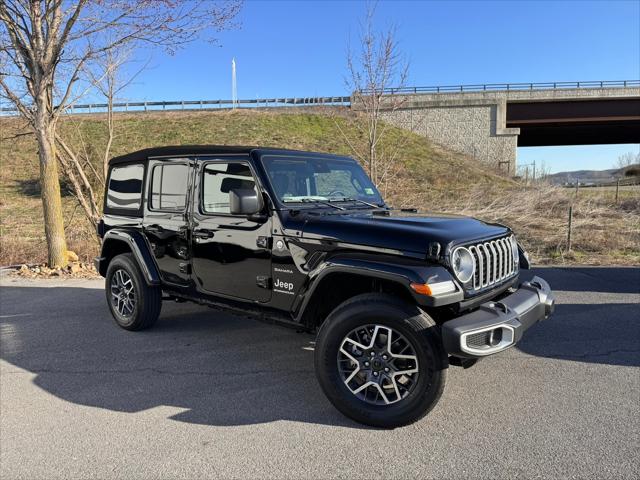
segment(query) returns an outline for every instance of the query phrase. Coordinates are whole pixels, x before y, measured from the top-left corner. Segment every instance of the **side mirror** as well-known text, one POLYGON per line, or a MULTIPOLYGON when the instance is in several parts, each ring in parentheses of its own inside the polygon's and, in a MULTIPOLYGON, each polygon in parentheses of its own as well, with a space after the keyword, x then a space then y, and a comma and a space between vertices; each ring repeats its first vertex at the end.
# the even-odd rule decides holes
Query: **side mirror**
POLYGON ((234 215, 242 215, 249 216, 257 214, 262 210, 262 203, 261 198, 254 189, 233 189, 229 191, 230 205, 230 213, 234 215))

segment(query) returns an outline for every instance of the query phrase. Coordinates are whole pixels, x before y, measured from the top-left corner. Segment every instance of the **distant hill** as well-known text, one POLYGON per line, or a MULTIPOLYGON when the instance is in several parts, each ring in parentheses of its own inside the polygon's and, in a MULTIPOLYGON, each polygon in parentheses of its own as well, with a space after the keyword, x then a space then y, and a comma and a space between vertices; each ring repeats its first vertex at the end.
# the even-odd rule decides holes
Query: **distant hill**
POLYGON ((631 168, 629 167, 624 168, 600 170, 584 170, 561 172, 549 175, 545 178, 553 184, 557 185, 574 184, 578 182, 583 185, 613 183, 617 180, 625 177, 625 172, 631 168))

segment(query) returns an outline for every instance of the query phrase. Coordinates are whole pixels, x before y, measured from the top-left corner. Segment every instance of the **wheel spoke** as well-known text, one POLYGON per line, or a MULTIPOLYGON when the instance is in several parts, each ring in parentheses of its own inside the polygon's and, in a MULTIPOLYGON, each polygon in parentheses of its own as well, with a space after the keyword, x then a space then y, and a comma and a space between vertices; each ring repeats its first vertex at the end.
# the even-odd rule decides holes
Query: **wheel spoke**
POLYGON ((388 405, 400 401, 408 396, 415 389, 418 371, 418 360, 414 346, 400 333, 387 326, 370 324, 353 330, 345 336, 339 348, 338 359, 338 368, 342 379, 346 387, 357 397, 366 403, 377 405, 388 405))
POLYGON ((136 303, 135 286, 130 275, 124 269, 119 269, 112 276, 110 284, 110 292, 114 309, 121 315, 127 317, 133 314, 136 303))
MULTIPOLYGON (((417 356, 413 355, 394 354, 392 350, 392 347, 391 334, 388 339, 387 351, 390 356, 397 359, 402 359, 413 360, 416 364, 417 366, 417 356)), ((401 350, 402 353, 408 349, 414 350, 413 349, 410 344, 408 344, 408 341, 406 347, 401 350)))
POLYGON ((340 352, 344 354, 347 358, 356 364, 356 367, 354 371, 349 375, 349 377, 344 380, 344 383, 348 385, 349 383, 355 376, 360 370, 360 366, 358 361, 351 355, 345 350, 341 347, 340 352))

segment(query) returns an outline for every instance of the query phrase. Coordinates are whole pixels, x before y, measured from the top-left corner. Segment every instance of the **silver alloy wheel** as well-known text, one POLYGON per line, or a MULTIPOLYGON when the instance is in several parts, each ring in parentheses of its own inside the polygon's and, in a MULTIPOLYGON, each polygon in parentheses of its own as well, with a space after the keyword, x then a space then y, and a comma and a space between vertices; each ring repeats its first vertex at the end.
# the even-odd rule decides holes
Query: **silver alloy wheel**
POLYGON ((376 405, 387 405, 395 403, 407 397, 416 386, 418 377, 418 360, 414 346, 400 333, 387 326, 370 324, 360 327, 351 331, 341 342, 338 355, 338 369, 344 383, 350 391, 360 399, 368 403, 376 405))
POLYGON ((134 311, 136 303, 136 298, 134 285, 130 276, 124 269, 117 269, 111 277, 110 288, 112 305, 119 314, 124 317, 130 317, 134 311))

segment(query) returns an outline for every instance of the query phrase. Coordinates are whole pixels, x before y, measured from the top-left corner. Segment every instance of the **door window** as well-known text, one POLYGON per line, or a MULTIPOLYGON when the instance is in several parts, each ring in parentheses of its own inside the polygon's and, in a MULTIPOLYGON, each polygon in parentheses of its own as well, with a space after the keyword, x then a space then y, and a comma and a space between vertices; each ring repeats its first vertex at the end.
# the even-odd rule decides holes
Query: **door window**
POLYGON ((230 206, 229 191, 237 189, 252 189, 256 190, 255 180, 248 165, 241 163, 217 163, 212 163, 206 164, 203 171, 202 188, 202 209, 204 213, 223 214, 230 214, 230 206))
POLYGON ((150 209, 154 210, 173 211, 184 211, 186 205, 188 182, 189 166, 185 164, 160 164, 153 167, 150 201, 150 209))

